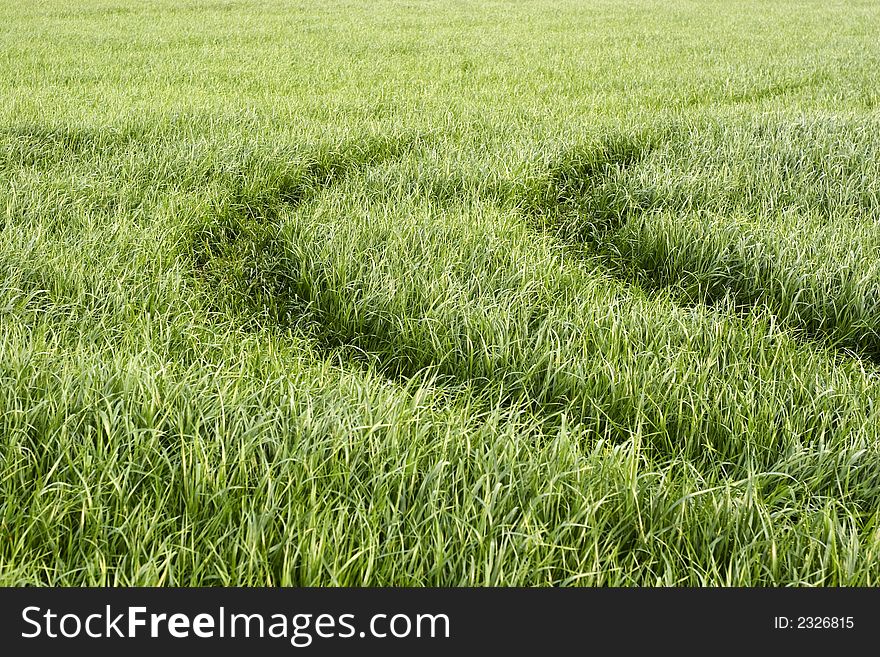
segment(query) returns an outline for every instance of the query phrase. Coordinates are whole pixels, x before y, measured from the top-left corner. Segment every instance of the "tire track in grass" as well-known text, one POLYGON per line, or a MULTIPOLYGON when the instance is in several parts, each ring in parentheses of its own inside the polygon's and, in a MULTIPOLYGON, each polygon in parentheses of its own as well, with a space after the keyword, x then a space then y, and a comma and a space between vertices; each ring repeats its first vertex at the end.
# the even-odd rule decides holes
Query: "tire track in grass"
MULTIPOLYGON (((880 239, 870 236, 868 230, 842 226, 836 234, 830 227, 837 218, 835 200, 830 192, 817 193, 814 203, 816 215, 808 226, 799 226, 800 215, 794 215, 784 233, 774 233, 778 226, 755 227, 742 209, 726 213, 700 189, 667 189, 638 171, 664 142, 677 141, 677 151, 687 150, 689 137, 676 129, 662 133, 612 136, 603 141, 562 152, 539 179, 529 185, 518 201, 519 209, 540 229, 569 244, 586 245, 603 258, 614 276, 649 290, 671 290, 682 305, 720 306, 743 315, 757 311, 770 313, 798 339, 817 346, 833 348, 840 357, 856 356, 880 364, 880 239), (808 260, 822 260, 822 248, 841 257, 819 272, 808 260), (811 247, 801 234, 810 228, 818 246, 811 247), (861 239, 850 245, 842 234, 851 229, 861 239)), ((864 193, 855 200, 855 213, 878 214, 877 199, 864 193)), ((780 176, 821 177, 809 168, 813 163, 796 162, 780 176)), ((756 138, 770 139, 767 127, 755 129, 756 138)), ((788 198, 770 199, 784 213, 788 198)), ((745 189, 741 193, 759 196, 760 191, 745 189)))
MULTIPOLYGON (((296 211, 303 203, 368 165, 340 160, 292 166, 288 176, 244 178, 193 237, 189 256, 199 277, 221 302, 245 311, 255 325, 306 328, 320 352, 367 364, 391 379, 405 381, 428 372, 439 385, 467 386, 499 406, 523 408, 549 423, 564 421, 584 424, 594 435, 620 441, 639 435, 662 454, 729 463, 735 472, 748 458, 771 463, 782 450, 844 429, 858 418, 807 383, 790 389, 777 373, 777 359, 798 371, 815 370, 817 381, 848 390, 849 376, 813 352, 792 350, 786 337, 756 325, 750 328, 721 315, 692 314, 669 301, 641 295, 628 279, 619 286, 580 272, 571 253, 533 245, 551 259, 533 258, 531 241, 507 239, 521 218, 508 212, 509 225, 494 225, 484 234, 470 223, 427 222, 423 225, 393 222, 380 229, 370 229, 376 218, 346 220, 349 230, 318 236, 308 208, 296 211), (385 273, 408 277, 408 296, 396 297, 375 283, 385 273), (751 434, 738 434, 730 426, 733 411, 746 413, 751 434), (801 408, 803 417, 793 418, 778 408, 801 408), (442 273, 432 268, 440 259, 452 267, 442 273), (388 273, 380 268, 388 258, 398 257, 388 273), (437 245, 453 245, 447 254, 437 256, 437 245)), ((550 198, 572 214, 583 205, 583 180, 642 162, 647 152, 625 139, 578 160, 577 175, 558 174, 565 185, 547 187, 550 198)), ((630 194, 602 216, 601 229, 587 233, 595 245, 636 211, 630 194)), ((544 215, 549 227, 555 219, 553 205, 544 215)))
MULTIPOLYGON (((388 379, 405 384, 416 378, 431 381, 433 386, 474 392, 502 408, 529 408, 552 422, 569 405, 563 394, 540 394, 540 379, 551 378, 552 360, 530 364, 534 380, 525 389, 518 368, 494 364, 497 335, 487 335, 471 325, 463 299, 453 299, 452 323, 437 329, 420 327, 438 325, 438 319, 429 317, 432 300, 425 298, 403 311, 366 301, 359 306, 351 297, 356 280, 341 279, 317 254, 322 244, 307 225, 295 226, 283 218, 355 172, 396 159, 410 148, 404 144, 387 150, 359 143, 329 153, 311 153, 299 163, 270 162, 254 165, 233 181, 224 200, 218 201, 208 217, 190 232, 186 255, 194 272, 216 307, 232 311, 254 328, 269 326, 298 329, 308 335, 318 352, 356 367, 368 366, 388 379), (441 354, 437 342, 448 344, 448 352, 441 354), (504 381, 497 387, 495 375, 504 381)), ((538 344, 551 330, 536 311, 525 334, 517 338, 538 344)), ((367 248, 363 255, 377 258, 385 240, 375 236, 375 249, 367 248)), ((450 230, 449 241, 462 237, 456 230, 450 230)), ((364 248, 364 244, 352 244, 350 248, 364 248)))
POLYGON ((390 380, 404 383, 430 369, 429 364, 414 365, 412 350, 401 348, 396 358, 389 359, 367 346, 365 336, 371 332, 367 325, 352 326, 334 316, 326 301, 327 290, 307 263, 292 253, 288 236, 283 235, 280 214, 292 212, 362 169, 402 158, 426 139, 417 135, 352 142, 335 148, 308 151, 300 161, 279 161, 270 159, 253 163, 231 181, 227 196, 216 203, 209 216, 191 231, 185 254, 203 287, 214 299, 214 306, 245 315, 245 324, 254 328, 269 325, 284 329, 295 328, 306 333, 321 354, 355 367, 373 366, 376 371, 390 380))
MULTIPOLYGON (((861 333, 851 332, 842 339, 834 333, 833 312, 823 317, 821 308, 812 316, 780 313, 785 299, 774 298, 761 284, 763 280, 784 280, 785 267, 761 251, 725 249, 724 241, 717 238, 698 245, 709 259, 728 260, 723 275, 714 280, 707 276, 695 289, 686 287, 688 273, 712 270, 695 257, 683 257, 671 268, 667 252, 653 252, 638 240, 639 232, 627 230, 657 217, 658 211, 688 212, 706 200, 658 193, 656 187, 633 185, 631 172, 644 164, 662 141, 656 136, 618 135, 585 149, 573 149, 560 156, 537 185, 526 185, 526 194, 521 191, 515 207, 541 232, 579 251, 585 248, 603 260, 612 276, 629 285, 644 289, 652 299, 664 290, 663 298, 679 308, 703 306, 754 318, 768 317, 805 348, 804 355, 826 353, 856 374, 851 394, 856 396, 837 407, 823 403, 822 395, 840 393, 845 387, 830 386, 824 391, 799 384, 793 398, 774 412, 781 422, 775 429, 772 421, 765 429, 791 433, 786 409, 816 418, 814 433, 820 452, 813 453, 813 441, 789 444, 773 467, 812 484, 804 495, 838 494, 841 479, 851 488, 848 497, 858 503, 872 504, 880 475, 880 452, 866 438, 864 426, 874 415, 870 382, 865 379, 863 366, 850 357, 878 363, 876 322, 861 333), (839 457, 827 443, 839 442, 839 457), (833 461, 822 477, 816 475, 833 461)), ((776 357, 761 348, 745 357, 763 362, 769 354, 774 364, 776 357)), ((776 379, 775 366, 762 376, 758 365, 752 375, 766 387, 768 372, 776 379)), ((875 318, 880 305, 870 304, 865 316, 875 318)), ((721 430, 725 422, 705 426, 706 431, 721 430)), ((707 440, 708 446, 725 442, 723 436, 707 440)), ((845 271, 836 281, 846 290, 845 271)), ((664 138, 681 138, 673 130, 664 138)), ((779 364, 789 368, 798 359, 779 364)), ((718 457, 730 457, 721 449, 718 457)), ((809 297, 802 289, 795 294, 809 297)), ((670 424, 672 439, 677 433, 670 424)))
MULTIPOLYGON (((747 279, 747 263, 730 258, 733 266, 727 269, 728 276, 692 291, 682 288, 694 260, 684 260, 676 272, 665 271, 668 261, 661 256, 650 262, 640 259, 638 240, 623 241, 618 238, 626 229, 661 209, 690 210, 693 205, 699 206, 705 199, 663 194, 650 185, 631 185, 632 172, 642 166, 667 139, 684 139, 680 130, 668 129, 654 133, 614 135, 587 148, 576 148, 565 152, 548 168, 538 184, 525 184, 526 194, 519 189, 515 205, 541 233, 548 234, 566 244, 598 254, 608 267, 608 273, 625 283, 646 290, 650 299, 664 289, 664 300, 682 308, 694 306, 723 306, 718 310, 757 317, 769 317, 774 305, 763 289, 737 287, 736 281, 747 279)), ((810 322, 797 316, 785 318, 781 326, 788 335, 803 343, 810 352, 818 346, 845 362, 852 354, 876 361, 877 353, 870 345, 860 345, 855 339, 842 348, 819 322, 810 322)), ((821 412, 814 402, 818 399, 805 390, 797 407, 802 406, 805 413, 829 413, 827 426, 820 430, 821 442, 839 430, 846 434, 859 425, 861 413, 836 413, 832 407, 821 412)), ((863 450, 849 450, 860 464, 868 489, 880 479, 876 449, 863 450)), ((765 278, 779 278, 780 265, 766 258, 766 249, 756 267, 764 267, 765 278)), ((802 449, 796 449, 790 458, 800 468, 813 468, 802 449)), ((718 253, 726 254, 717 240, 709 243, 718 253)))
POLYGON ((634 215, 648 210, 655 202, 650 190, 637 190, 614 184, 615 180, 649 156, 656 146, 654 139, 647 135, 618 134, 591 145, 571 148, 558 155, 541 178, 527 185, 517 204, 520 210, 543 230, 566 242, 587 243, 601 248, 609 236, 618 230, 634 215))

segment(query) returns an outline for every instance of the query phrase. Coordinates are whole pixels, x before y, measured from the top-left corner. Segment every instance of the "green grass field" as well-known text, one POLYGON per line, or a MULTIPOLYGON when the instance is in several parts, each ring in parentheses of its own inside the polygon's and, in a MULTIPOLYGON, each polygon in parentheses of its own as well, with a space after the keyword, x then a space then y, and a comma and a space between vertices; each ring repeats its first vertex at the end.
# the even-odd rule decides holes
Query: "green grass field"
POLYGON ((879 585, 880 581, 880 5, 870 1, 377 0, 201 0, 0 2, 0 474, 0 585, 879 585))

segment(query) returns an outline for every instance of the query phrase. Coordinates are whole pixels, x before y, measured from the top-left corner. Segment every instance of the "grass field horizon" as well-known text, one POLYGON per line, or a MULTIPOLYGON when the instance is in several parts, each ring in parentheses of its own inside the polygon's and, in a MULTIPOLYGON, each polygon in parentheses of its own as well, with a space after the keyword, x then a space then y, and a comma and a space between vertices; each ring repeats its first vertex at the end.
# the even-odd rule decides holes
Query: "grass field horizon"
POLYGON ((0 0, 0 91, 0 463, 0 585, 255 586, 877 586, 880 571, 880 5, 865 1, 612 1, 598 0, 291 2, 285 0, 16 3, 0 0))

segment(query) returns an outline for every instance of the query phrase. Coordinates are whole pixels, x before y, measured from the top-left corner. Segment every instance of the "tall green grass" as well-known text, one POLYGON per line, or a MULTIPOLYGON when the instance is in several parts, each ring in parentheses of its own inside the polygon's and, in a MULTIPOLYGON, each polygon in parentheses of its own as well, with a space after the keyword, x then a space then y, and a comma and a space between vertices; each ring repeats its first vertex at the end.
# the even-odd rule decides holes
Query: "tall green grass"
POLYGON ((0 18, 16 28, 0 36, 0 242, 0 584, 52 585, 877 585, 880 486, 876 221, 878 217, 877 10, 872 4, 778 3, 529 2, 417 3, 163 2, 147 5, 91 0, 81 6, 0 4, 0 18))
POLYGON ((744 308, 762 305, 799 336, 823 341, 874 360, 880 357, 880 307, 877 296, 878 243, 873 228, 880 215, 880 142, 875 137, 877 124, 832 117, 773 117, 735 128, 722 124, 675 126, 654 134, 613 136, 562 155, 524 198, 524 206, 564 239, 593 243, 618 273, 650 288, 673 287, 685 302, 716 303, 725 300, 744 308))

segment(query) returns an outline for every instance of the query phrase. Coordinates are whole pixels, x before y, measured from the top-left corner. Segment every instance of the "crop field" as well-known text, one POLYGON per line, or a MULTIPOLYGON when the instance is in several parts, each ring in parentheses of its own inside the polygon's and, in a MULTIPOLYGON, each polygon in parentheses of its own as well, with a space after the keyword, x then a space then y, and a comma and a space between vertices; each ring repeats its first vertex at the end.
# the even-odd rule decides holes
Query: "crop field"
POLYGON ((0 1, 0 560, 1 585, 880 586, 880 4, 869 0, 459 0, 86 0, 0 1))

